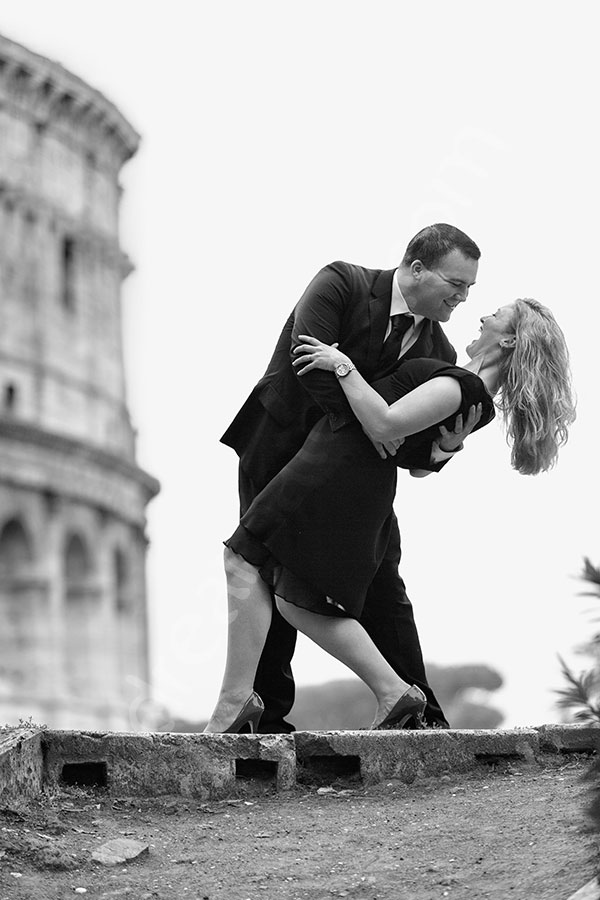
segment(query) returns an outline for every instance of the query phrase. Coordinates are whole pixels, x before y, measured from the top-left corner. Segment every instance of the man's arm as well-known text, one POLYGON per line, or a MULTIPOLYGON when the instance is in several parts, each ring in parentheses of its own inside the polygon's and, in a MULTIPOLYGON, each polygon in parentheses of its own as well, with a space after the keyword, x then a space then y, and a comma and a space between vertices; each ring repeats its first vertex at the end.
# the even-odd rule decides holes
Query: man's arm
MULTIPOLYGON (((298 336, 303 333, 312 335, 326 343, 338 343, 342 337, 342 324, 344 315, 351 300, 354 286, 352 272, 347 263, 337 261, 321 269, 309 285, 295 308, 290 351, 291 360, 295 360, 294 349, 299 344, 298 336)), ((315 369, 300 381, 314 401, 328 416, 332 429, 336 430, 357 419, 337 381, 331 373, 315 369)), ((383 458, 394 454, 403 441, 398 439, 394 440, 378 441, 364 429, 378 454, 383 458)))
MULTIPOLYGON (((308 286, 295 308, 290 353, 291 362, 295 359, 294 350, 299 343, 298 334, 309 334, 328 344, 338 343, 342 336, 342 325, 344 313, 352 296, 352 274, 347 264, 340 262, 334 262, 320 270, 308 286)), ((310 395, 316 404, 328 415, 331 425, 334 430, 356 419, 336 378, 329 372, 315 369, 301 379, 302 386, 310 395)))

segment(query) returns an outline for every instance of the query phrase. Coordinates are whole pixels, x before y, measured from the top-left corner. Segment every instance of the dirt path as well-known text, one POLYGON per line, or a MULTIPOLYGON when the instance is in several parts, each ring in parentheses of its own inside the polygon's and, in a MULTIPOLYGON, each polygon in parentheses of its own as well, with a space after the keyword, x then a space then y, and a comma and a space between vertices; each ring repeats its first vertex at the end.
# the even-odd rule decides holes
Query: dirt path
POLYGON ((447 897, 453 900, 530 900, 564 900, 594 876, 598 860, 598 838, 590 829, 584 813, 587 789, 580 779, 588 761, 576 758, 554 768, 515 767, 504 772, 484 773, 459 779, 449 776, 408 786, 395 781, 367 789, 360 786, 339 786, 278 797, 205 803, 172 798, 161 800, 126 800, 74 791, 49 798, 41 804, 0 812, 0 900, 65 900, 79 895, 92 898, 224 900, 316 900, 345 897, 367 900, 434 900, 447 897), (91 852, 105 841, 125 836, 148 843, 150 852, 127 864, 110 869, 91 860, 91 852))

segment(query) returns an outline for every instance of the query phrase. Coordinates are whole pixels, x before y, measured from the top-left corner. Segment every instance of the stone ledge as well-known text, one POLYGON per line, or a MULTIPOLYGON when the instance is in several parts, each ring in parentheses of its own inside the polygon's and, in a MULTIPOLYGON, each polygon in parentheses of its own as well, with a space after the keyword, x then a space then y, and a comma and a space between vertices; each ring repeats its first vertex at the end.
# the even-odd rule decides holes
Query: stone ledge
POLYGON ((555 724, 549 724, 536 727, 539 735, 540 746, 541 752, 560 753, 600 751, 600 725, 584 724, 565 725, 555 724))
POLYGON ((344 781, 368 785, 394 778, 408 785, 419 779, 481 771, 500 765, 555 765, 557 754, 596 753, 600 747, 600 725, 546 725, 537 727, 501 730, 463 730, 298 732, 291 735, 239 735, 155 733, 112 733, 18 729, 0 732, 0 802, 39 795, 42 791, 67 784, 104 788, 110 796, 156 797, 170 795, 202 799, 240 798, 344 781))
POLYGON ((313 770, 317 776, 320 768, 335 774, 335 757, 340 761, 339 777, 343 777, 344 768, 351 774, 352 764, 343 765, 342 759, 357 760, 356 773, 365 784, 376 783, 385 779, 396 778, 409 784, 419 777, 438 776, 449 772, 462 773, 503 760, 507 762, 534 763, 539 754, 539 739, 536 729, 501 730, 449 730, 434 729, 419 731, 394 731, 298 732, 293 735, 295 740, 299 780, 302 780, 302 770, 313 770))
POLYGON ((47 731, 43 737, 44 765, 44 785, 56 785, 67 782, 88 784, 105 787, 112 796, 144 796, 175 795, 207 799, 249 795, 288 790, 295 786, 296 762, 294 741, 289 735, 220 735, 157 733, 106 733, 59 731, 47 731))
POLYGON ((41 745, 42 734, 39 730, 27 728, 17 728, 0 732, 0 804, 24 798, 34 798, 41 793, 43 786, 43 761, 41 745))

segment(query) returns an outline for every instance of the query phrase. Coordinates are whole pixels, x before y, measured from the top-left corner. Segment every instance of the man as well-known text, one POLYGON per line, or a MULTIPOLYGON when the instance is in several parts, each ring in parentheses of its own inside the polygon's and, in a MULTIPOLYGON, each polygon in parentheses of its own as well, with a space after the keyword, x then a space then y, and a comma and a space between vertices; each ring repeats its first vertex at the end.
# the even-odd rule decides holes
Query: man
MULTIPOLYGON (((388 374, 406 359, 425 357, 456 363, 456 353, 438 324, 449 320, 454 308, 465 301, 476 277, 480 250, 468 236, 451 225, 437 224, 424 228, 410 242, 397 270, 372 270, 338 261, 323 268, 313 279, 285 324, 268 367, 221 440, 238 452, 240 509, 242 515, 259 492, 298 451, 316 421, 326 414, 334 431, 355 419, 342 390, 331 373, 315 370, 299 378, 291 363, 299 334, 307 334, 329 344, 337 342, 369 383, 388 374)), ((395 517, 386 555, 370 587, 361 621, 383 656, 406 682, 417 684, 427 695, 426 721, 429 726, 449 727, 427 680, 411 604, 398 571, 401 553, 398 525, 395 517)), ((266 704, 259 730, 266 733, 293 731, 293 726, 285 721, 294 701, 294 684, 290 666, 297 634, 274 609, 273 620, 256 675, 255 688, 266 704)), ((457 420, 452 446, 434 445, 429 458, 410 460, 416 474, 439 470, 454 448, 475 424, 472 416, 464 426, 457 420)), ((397 445, 384 447, 374 441, 374 452, 395 454, 397 445)))

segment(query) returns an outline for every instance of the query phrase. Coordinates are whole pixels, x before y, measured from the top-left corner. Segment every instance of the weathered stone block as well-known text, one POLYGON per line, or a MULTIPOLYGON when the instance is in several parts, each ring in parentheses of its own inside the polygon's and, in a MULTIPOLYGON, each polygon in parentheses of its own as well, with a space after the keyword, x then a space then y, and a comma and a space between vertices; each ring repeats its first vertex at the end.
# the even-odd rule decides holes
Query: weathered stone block
POLYGON ((15 728, 0 733, 0 804, 20 799, 37 797, 41 792, 43 773, 41 743, 42 732, 34 729, 15 728))
POLYGON ((535 761, 539 746, 537 733, 533 728, 507 731, 468 731, 434 730, 411 731, 297 732, 295 736, 299 780, 310 780, 311 773, 317 781, 322 780, 322 773, 330 773, 333 780, 344 778, 344 771, 352 773, 352 764, 345 765, 341 760, 359 760, 356 770, 364 784, 369 784, 396 777, 406 783, 412 783, 416 778, 440 775, 449 772, 466 772, 484 764, 503 760, 529 763, 535 761), (336 766, 329 761, 336 757, 340 762, 336 772, 336 766))
POLYGON ((64 732, 47 732, 45 739, 45 783, 63 784, 67 779, 72 783, 93 783, 93 778, 99 778, 98 786, 105 787, 112 796, 155 796, 168 794, 208 799, 236 796, 245 796, 289 789, 295 786, 295 746, 293 738, 287 735, 148 734, 64 732), (82 779, 76 781, 79 770, 82 779))
POLYGON ((474 730, 455 730, 447 732, 458 745, 465 757, 471 756, 473 760, 485 763, 491 763, 502 760, 534 763, 539 753, 539 740, 537 730, 533 728, 514 728, 516 729, 474 730))
POLYGON ((539 736, 540 747, 543 752, 559 753, 578 752, 598 752, 600 748, 600 724, 585 723, 587 724, 548 724, 540 726, 536 729, 539 736))

